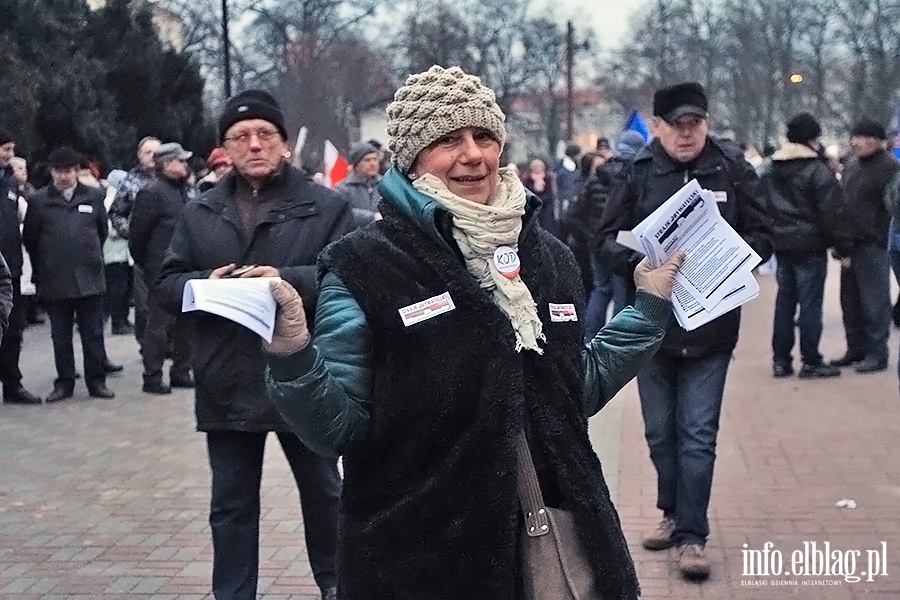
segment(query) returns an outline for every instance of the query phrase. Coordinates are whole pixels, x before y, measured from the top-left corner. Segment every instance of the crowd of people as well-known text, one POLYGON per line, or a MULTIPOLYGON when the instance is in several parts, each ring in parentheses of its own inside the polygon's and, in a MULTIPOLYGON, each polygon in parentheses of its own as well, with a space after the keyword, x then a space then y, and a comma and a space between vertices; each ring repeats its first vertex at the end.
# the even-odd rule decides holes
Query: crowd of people
POLYGON ((0 349, 0 378, 6 403, 37 404, 67 400, 81 377, 91 397, 114 398, 106 376, 123 368, 106 357, 105 334, 136 336, 143 362, 143 392, 155 395, 193 388, 197 429, 205 434, 212 481, 209 519, 213 541, 212 589, 217 599, 256 598, 261 474, 266 435, 275 432, 298 486, 311 568, 323 598, 415 597, 534 598, 527 557, 532 539, 551 527, 582 551, 593 598, 637 598, 634 568, 597 460, 588 443, 586 424, 624 384, 636 375, 649 453, 656 471, 661 522, 641 542, 648 551, 677 547, 681 574, 702 580, 711 573, 705 549, 718 428, 727 375, 740 330, 739 308, 689 333, 670 318, 673 279, 684 257, 678 254, 657 268, 617 241, 692 178, 716 194, 720 214, 765 261, 774 260, 778 287, 773 316, 772 375, 791 377, 798 330, 801 378, 836 377, 847 367, 869 374, 887 369, 890 321, 900 324, 900 299, 891 309, 890 270, 900 277, 900 169, 882 123, 861 118, 848 133, 853 153, 840 163, 829 159, 820 142, 823 130, 814 115, 800 112, 785 124, 786 141, 754 167, 739 144, 711 134, 708 96, 701 85, 687 81, 655 91, 651 140, 630 129, 586 152, 572 143, 554 164, 536 157, 525 166, 501 166, 507 126, 492 90, 458 68, 436 67, 408 78, 388 107, 387 148, 374 139, 351 144, 348 176, 331 190, 291 162, 284 116, 276 100, 264 90, 248 90, 229 98, 218 122, 219 146, 202 162, 179 143, 145 136, 137 145, 137 166, 99 178, 72 147, 56 148, 48 157, 50 184, 34 190, 10 132, 0 132, 0 246, 11 289, 0 288, 0 316, 8 315, 0 349), (278 308, 274 339, 265 345, 248 329, 213 314, 179 312, 187 280, 271 277, 278 308), (24 387, 19 364, 23 333, 39 305, 49 316, 56 372, 54 387, 44 400, 24 387), (819 351, 828 253, 840 263, 840 297, 847 347, 845 355, 828 362, 819 351), (527 509, 522 485, 528 479, 537 486, 541 510, 558 511, 552 521, 527 509), (76 370, 72 338, 76 323, 83 351, 83 375, 76 370))

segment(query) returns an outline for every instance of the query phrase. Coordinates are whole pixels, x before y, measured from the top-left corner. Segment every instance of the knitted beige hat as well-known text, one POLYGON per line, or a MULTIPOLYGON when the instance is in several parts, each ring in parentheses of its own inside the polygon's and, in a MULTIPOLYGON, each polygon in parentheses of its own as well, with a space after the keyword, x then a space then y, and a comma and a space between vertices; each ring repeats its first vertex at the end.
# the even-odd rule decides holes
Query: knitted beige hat
POLYGON ((410 170, 415 159, 421 151, 444 135, 464 127, 480 127, 492 133, 499 142, 502 151, 506 135, 505 116, 495 100, 495 92, 482 84, 479 78, 465 73, 457 66, 447 69, 434 65, 427 72, 411 75, 406 81, 405 85, 399 88, 387 108, 388 119, 387 132, 389 136, 388 148, 392 153, 394 162, 405 174, 410 170))

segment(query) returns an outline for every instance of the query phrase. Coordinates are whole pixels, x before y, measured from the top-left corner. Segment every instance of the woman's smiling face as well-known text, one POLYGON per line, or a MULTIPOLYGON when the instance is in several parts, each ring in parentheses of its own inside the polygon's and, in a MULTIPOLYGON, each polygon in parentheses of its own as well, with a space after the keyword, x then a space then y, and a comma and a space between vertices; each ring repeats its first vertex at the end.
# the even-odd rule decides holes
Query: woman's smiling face
POLYGON ((481 204, 486 204, 494 193, 499 183, 500 144, 488 130, 476 127, 465 127, 444 135, 419 153, 410 172, 418 176, 428 173, 440 179, 452 193, 465 199, 481 204))

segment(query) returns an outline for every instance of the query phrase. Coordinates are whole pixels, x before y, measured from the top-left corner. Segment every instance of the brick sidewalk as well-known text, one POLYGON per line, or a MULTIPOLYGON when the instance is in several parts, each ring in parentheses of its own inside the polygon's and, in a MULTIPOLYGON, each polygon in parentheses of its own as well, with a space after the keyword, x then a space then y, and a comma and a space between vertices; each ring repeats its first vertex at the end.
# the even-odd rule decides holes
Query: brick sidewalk
MULTIPOLYGON (((879 600, 900 599, 900 464, 895 457, 900 424, 896 371, 863 377, 849 371, 837 381, 773 380, 769 374, 769 338, 773 289, 771 279, 762 278, 763 295, 746 309, 741 343, 729 377, 711 510, 714 577, 703 585, 682 583, 674 568, 674 552, 648 553, 639 547, 639 534, 659 520, 655 505, 655 477, 648 457, 633 383, 591 425, 611 481, 647 599, 776 600, 780 598, 879 600), (830 542, 837 550, 875 549, 883 539, 889 545, 888 577, 835 587, 753 588, 742 585, 742 543, 759 550, 769 540, 787 556, 805 541, 830 542), (860 503, 856 510, 836 509, 833 502, 846 496, 860 503)), ((108 381, 119 396, 113 401, 88 400, 82 384, 71 402, 39 407, 0 406, 0 600, 128 598, 181 599, 209 598, 210 548, 207 522, 208 474, 203 437, 194 431, 191 395, 181 390, 170 397, 151 397, 140 393, 140 366, 131 337, 111 337, 107 345, 112 360, 126 363, 126 372, 108 381)), ((260 595, 267 600, 319 598, 307 564, 295 486, 276 443, 268 451, 264 474, 260 595)), ((53 370, 48 325, 28 329, 23 364, 26 386, 44 395, 52 386, 53 370)), ((832 357, 843 351, 835 277, 828 286, 825 354, 832 357)))
MULTIPOLYGON (((840 379, 822 381, 776 380, 771 377, 770 335, 775 285, 771 277, 760 277, 762 295, 746 308, 740 342, 731 367, 724 402, 710 514, 711 534, 708 547, 713 561, 713 578, 701 585, 684 582, 677 573, 675 549, 654 554, 643 549, 639 542, 642 532, 656 525, 661 515, 656 508, 655 474, 647 452, 635 384, 630 385, 624 418, 618 494, 618 506, 642 584, 645 599, 737 599, 884 600, 900 598, 900 461, 897 456, 900 433, 900 402, 895 361, 887 373, 863 376, 847 369, 840 379), (783 554, 785 567, 790 567, 791 552, 802 549, 804 541, 831 544, 831 549, 864 551, 857 572, 865 570, 866 550, 877 549, 884 540, 888 551, 887 576, 829 587, 774 586, 773 580, 802 583, 815 577, 743 577, 743 544, 760 551, 768 540, 783 554), (855 510, 835 508, 836 500, 854 498, 859 505, 855 510), (747 587, 746 582, 769 583, 764 587, 747 587)), ((832 264, 826 295, 826 329, 822 349, 826 357, 836 357, 844 351, 837 290, 837 268, 832 264)), ((896 334, 890 346, 896 359, 896 334)))
MULTIPOLYGON (((108 337, 107 349, 112 361, 125 363, 125 372, 108 380, 109 387, 118 393, 115 400, 89 399, 81 381, 72 400, 55 405, 33 406, 0 405, 0 557, 0 600, 148 598, 158 600, 210 598, 211 543, 207 524, 209 480, 204 438, 194 430, 192 393, 180 390, 164 398, 140 393, 141 368, 132 336, 108 337)), ((297 490, 274 436, 270 436, 263 481, 259 593, 268 600, 311 600, 320 598, 307 561, 297 490)), ((27 387, 44 396, 51 390, 54 374, 48 324, 28 329, 22 363, 27 387)), ((76 356, 81 356, 76 337, 76 356)))

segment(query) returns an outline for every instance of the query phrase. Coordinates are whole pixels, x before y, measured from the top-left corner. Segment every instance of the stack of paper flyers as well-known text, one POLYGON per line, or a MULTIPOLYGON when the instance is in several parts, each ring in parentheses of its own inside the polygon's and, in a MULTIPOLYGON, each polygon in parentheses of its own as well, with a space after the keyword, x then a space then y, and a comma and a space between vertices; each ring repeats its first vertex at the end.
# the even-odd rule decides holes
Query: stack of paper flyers
POLYGON ((652 266, 657 267, 678 249, 684 252, 685 260, 675 279, 672 301, 674 313, 680 325, 689 331, 701 326, 757 297, 760 289, 752 271, 762 259, 724 219, 719 212, 717 200, 727 198, 724 193, 702 189, 696 180, 692 180, 631 231, 639 247, 646 255, 652 266))

